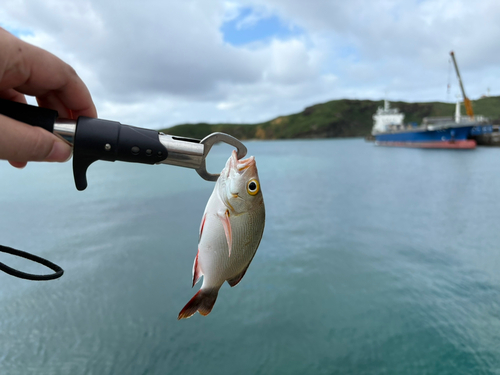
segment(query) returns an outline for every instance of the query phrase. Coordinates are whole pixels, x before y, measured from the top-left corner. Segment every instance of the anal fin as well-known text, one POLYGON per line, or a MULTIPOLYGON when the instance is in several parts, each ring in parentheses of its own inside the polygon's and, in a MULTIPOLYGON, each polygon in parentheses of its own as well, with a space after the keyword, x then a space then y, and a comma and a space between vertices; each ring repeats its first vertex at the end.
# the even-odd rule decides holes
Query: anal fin
POLYGON ((236 286, 241 280, 244 276, 250 264, 250 262, 241 273, 232 278, 227 280, 228 284, 232 287, 236 286))

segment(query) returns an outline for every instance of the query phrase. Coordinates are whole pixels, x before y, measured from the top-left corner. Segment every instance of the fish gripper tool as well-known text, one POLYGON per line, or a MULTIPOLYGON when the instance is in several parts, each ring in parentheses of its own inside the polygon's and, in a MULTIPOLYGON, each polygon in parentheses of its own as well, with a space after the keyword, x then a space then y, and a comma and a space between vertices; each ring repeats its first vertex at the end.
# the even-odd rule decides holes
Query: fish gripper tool
POLYGON ((238 160, 242 158, 248 153, 246 147, 237 139, 227 134, 218 132, 210 134, 201 140, 164 134, 155 130, 125 125, 118 122, 81 116, 77 120, 60 118, 57 111, 31 105, 0 99, 0 114, 31 125, 41 127, 61 138, 73 147, 73 171, 76 188, 81 191, 86 189, 87 185, 86 173, 89 166, 97 160, 130 162, 148 164, 167 164, 194 169, 204 179, 208 181, 216 181, 220 174, 210 174, 206 168, 206 158, 213 145, 220 142, 228 144, 236 148, 238 160))

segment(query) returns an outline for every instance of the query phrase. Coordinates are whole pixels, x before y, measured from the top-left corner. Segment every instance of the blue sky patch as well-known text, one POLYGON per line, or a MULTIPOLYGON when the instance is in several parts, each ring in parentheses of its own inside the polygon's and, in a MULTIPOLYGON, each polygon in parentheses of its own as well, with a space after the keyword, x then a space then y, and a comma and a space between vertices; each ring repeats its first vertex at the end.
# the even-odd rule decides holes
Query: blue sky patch
POLYGON ((236 17, 224 23, 220 29, 223 34, 224 42, 228 43, 235 46, 240 46, 255 42, 266 42, 273 38, 284 40, 301 35, 304 33, 299 27, 287 24, 276 15, 272 15, 260 16, 255 13, 252 8, 242 8, 236 17))
POLYGON ((23 36, 34 36, 34 32, 32 30, 23 28, 17 28, 8 26, 4 24, 0 23, 0 27, 1 27, 8 31, 12 34, 19 38, 23 36))

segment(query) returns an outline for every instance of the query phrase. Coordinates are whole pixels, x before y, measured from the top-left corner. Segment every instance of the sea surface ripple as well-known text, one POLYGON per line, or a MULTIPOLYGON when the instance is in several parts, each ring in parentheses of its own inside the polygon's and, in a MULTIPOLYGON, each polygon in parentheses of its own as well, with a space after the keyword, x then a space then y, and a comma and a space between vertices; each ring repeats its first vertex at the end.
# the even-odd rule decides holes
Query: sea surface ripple
MULTIPOLYGON (((249 154, 256 157, 267 210, 266 227, 262 243, 244 279, 235 289, 223 285, 213 312, 207 317, 196 315, 185 321, 177 321, 177 314, 199 287, 191 288, 191 268, 197 249, 199 222, 214 184, 201 180, 194 171, 177 167, 98 162, 89 167, 87 191, 79 192, 73 186, 71 164, 30 163, 24 171, 0 162, 0 243, 46 257, 66 269, 60 281, 28 282, 0 273, 0 374, 24 375, 59 374, 357 374, 500 374, 500 159, 500 148, 479 148, 475 150, 431 150, 380 148, 359 139, 247 142, 249 154)), ((0 261, 30 272, 46 272, 43 268, 0 253, 0 261)), ((226 147, 213 147, 211 170, 220 169, 230 154, 226 147)))

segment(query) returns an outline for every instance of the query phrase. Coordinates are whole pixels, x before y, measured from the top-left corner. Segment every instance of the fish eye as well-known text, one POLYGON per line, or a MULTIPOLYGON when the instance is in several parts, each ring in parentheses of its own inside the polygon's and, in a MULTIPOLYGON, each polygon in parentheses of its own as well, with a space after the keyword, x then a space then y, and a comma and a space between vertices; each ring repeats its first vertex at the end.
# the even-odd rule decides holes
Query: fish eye
POLYGON ((247 185, 247 192, 251 195, 255 195, 259 192, 260 188, 259 183, 256 179, 253 179, 249 181, 247 185))

